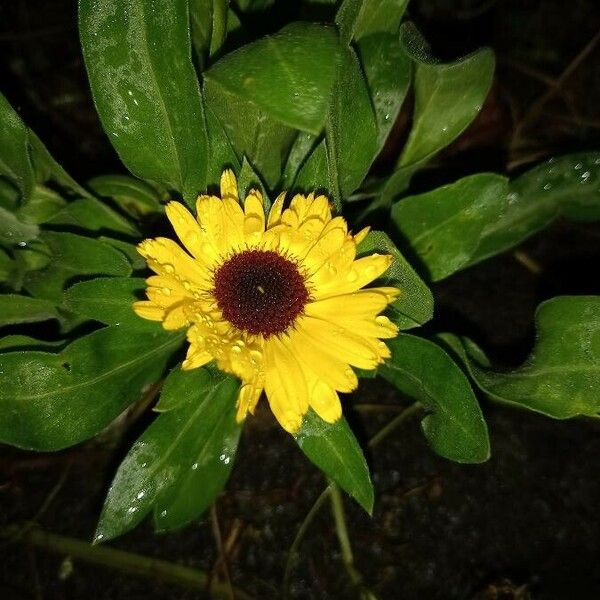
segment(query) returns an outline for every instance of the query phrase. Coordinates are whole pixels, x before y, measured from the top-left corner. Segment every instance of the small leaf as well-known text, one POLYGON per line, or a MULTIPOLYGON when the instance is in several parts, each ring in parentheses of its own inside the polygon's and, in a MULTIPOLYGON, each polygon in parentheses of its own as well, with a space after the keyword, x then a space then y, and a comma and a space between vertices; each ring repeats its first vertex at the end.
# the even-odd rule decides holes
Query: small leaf
POLYGON ((467 378, 457 365, 439 346, 427 340, 406 334, 401 334, 396 338, 386 342, 392 352, 392 357, 379 368, 378 372, 401 391, 421 402, 430 412, 421 422, 424 434, 436 453, 451 460, 466 463, 480 463, 489 459, 490 451, 487 427, 479 406, 467 378))
MULTIPOLYGON (((29 143, 28 130, 17 113, 10 105, 4 96, 0 93, 0 175, 8 178, 19 190, 25 200, 29 198, 35 184, 35 176, 29 154, 29 143)), ((0 214, 0 220, 5 220, 0 214)))
POLYGON ((270 210, 271 204, 269 197, 265 190, 260 178, 245 156, 243 159, 242 166, 237 176, 239 198, 243 200, 252 189, 259 191, 262 195, 264 208, 266 214, 270 210))
POLYGON ((157 529, 169 529, 178 527, 197 517, 211 504, 226 482, 232 465, 240 429, 235 420, 235 402, 240 383, 230 377, 223 377, 206 393, 205 389, 196 390, 193 385, 196 376, 186 373, 189 377, 182 402, 174 410, 161 414, 136 442, 119 468, 107 496, 96 532, 95 541, 112 539, 132 529, 154 508, 157 529), (226 459, 221 457, 227 449, 226 459))
POLYGON ((145 269, 147 265, 145 259, 138 253, 136 246, 130 243, 104 236, 98 236, 98 241, 102 242, 116 249, 124 255, 134 271, 139 271, 145 269))
POLYGON ((600 304, 600 296, 562 296, 543 302, 536 311, 537 342, 525 364, 511 372, 497 372, 491 369, 484 353, 469 340, 445 334, 443 338, 464 360, 474 380, 483 391, 494 399, 541 413, 556 419, 566 419, 581 415, 588 416, 597 416, 600 411, 600 304))
POLYGON ((43 321, 50 319, 57 318, 57 315, 54 304, 46 300, 13 294, 0 294, 0 326, 12 324, 29 323, 43 321))
POLYGON ((342 417, 333 424, 325 422, 311 409, 306 414, 301 428, 294 437, 300 448, 309 459, 330 478, 355 499, 368 513, 372 514, 374 498, 374 494, 368 467, 361 449, 346 420, 342 417))
POLYGON ((388 202, 408 187, 411 176, 438 152, 459 136, 474 119, 480 111, 492 83, 495 62, 493 52, 489 49, 485 48, 452 63, 441 63, 433 62, 421 52, 415 53, 415 48, 422 48, 425 44, 413 24, 409 23, 401 26, 401 36, 405 47, 415 62, 415 106, 411 131, 398 163, 398 170, 394 172, 385 185, 383 192, 384 201, 388 202))
POLYGON ((39 225, 47 222, 67 205, 66 201, 58 194, 52 190, 42 185, 36 185, 33 190, 28 202, 20 207, 16 213, 19 219, 27 223, 39 225))
POLYGON ((332 188, 331 184, 328 163, 326 140, 322 140, 313 150, 298 172, 294 185, 294 191, 301 191, 307 194, 314 192, 324 192, 327 196, 332 188))
POLYGON ((222 45, 226 38, 228 21, 228 10, 229 0, 190 0, 189 5, 192 42, 194 48, 201 68, 203 68, 208 57, 216 52, 222 45))
POLYGON ((391 216, 394 224, 408 245, 416 254, 426 268, 431 279, 435 281, 445 278, 467 265, 478 247, 483 235, 485 228, 497 222, 505 209, 508 183, 505 177, 489 173, 483 173, 463 178, 453 183, 423 194, 403 198, 392 207, 391 216))
POLYGON ((39 235, 39 227, 32 223, 26 223, 19 219, 17 215, 4 208, 0 207, 0 244, 8 246, 22 246, 39 235))
POLYGON ((124 175, 107 175, 94 178, 88 182, 89 187, 98 195, 104 197, 113 199, 119 205, 121 209, 136 218, 149 214, 160 213, 164 210, 161 204, 161 196, 155 188, 138 179, 124 175))
POLYGON ((188 199, 205 189, 207 143, 201 95, 191 58, 188 6, 187 0, 125 0, 116 3, 109 0, 79 0, 80 36, 87 70, 96 106, 104 128, 121 158, 130 171, 140 178, 153 180, 179 191, 188 199))
POLYGON ((385 232, 371 231, 357 248, 358 257, 376 253, 392 255, 393 259, 391 266, 374 285, 391 286, 400 288, 400 295, 389 307, 391 320, 401 329, 408 329, 422 325, 431 319, 433 315, 433 297, 431 291, 401 254, 385 232))
POLYGON ((282 189, 291 189, 298 173, 310 154, 314 151, 317 144, 317 137, 312 134, 304 132, 299 132, 289 152, 282 176, 281 185, 282 189))
POLYGON ((144 279, 124 277, 104 277, 78 283, 67 289, 63 294, 62 306, 76 315, 111 325, 120 325, 135 331, 155 331, 161 328, 160 323, 151 321, 138 317, 133 310, 132 306, 135 301, 142 299, 146 284, 144 279))
MULTIPOLYGON (((241 168, 241 162, 237 155, 229 138, 221 122, 212 108, 209 101, 207 101, 206 110, 207 127, 209 139, 209 153, 207 171, 207 186, 218 187, 224 167, 232 169, 234 173, 238 173, 241 168)), ((195 204, 189 207, 195 210, 195 204)))
POLYGON ((470 259, 472 264, 516 246, 535 233, 547 226, 556 218, 562 215, 570 219, 587 221, 600 220, 600 152, 572 154, 550 160, 526 172, 510 183, 507 209, 497 221, 489 224, 483 232, 483 237, 475 255, 470 259))
POLYGON ((43 233, 40 238, 50 249, 52 256, 52 261, 45 269, 28 273, 24 282, 24 286, 33 296, 59 301, 64 287, 67 282, 74 283, 77 279, 87 275, 103 275, 126 276, 131 273, 130 265, 122 253, 106 244, 97 240, 69 233, 48 232, 43 233))
POLYGON ((181 345, 183 335, 158 331, 154 333, 142 333, 114 326, 96 331, 73 342, 58 354, 35 351, 11 352, 0 355, 0 441, 17 447, 42 451, 53 451, 68 447, 92 437, 112 421, 130 404, 139 398, 147 386, 159 378, 170 355, 181 345))

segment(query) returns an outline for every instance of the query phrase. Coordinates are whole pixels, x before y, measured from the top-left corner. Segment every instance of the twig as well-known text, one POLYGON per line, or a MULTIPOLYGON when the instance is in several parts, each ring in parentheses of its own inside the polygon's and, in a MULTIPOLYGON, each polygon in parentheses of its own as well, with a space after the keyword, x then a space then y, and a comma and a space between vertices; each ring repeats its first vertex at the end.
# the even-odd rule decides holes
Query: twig
POLYGON ((213 580, 212 573, 216 573, 221 568, 226 580, 225 584, 229 591, 229 600, 235 600, 230 577, 228 565, 223 543, 219 522, 216 504, 216 502, 212 504, 210 511, 211 523, 213 534, 219 555, 212 570, 210 581, 208 589, 212 589, 213 580))
MULTIPOLYGON (((208 582, 208 576, 205 572, 162 560, 115 549, 107 546, 95 546, 83 541, 46 532, 38 528, 32 528, 18 538, 20 542, 60 554, 72 556, 73 558, 162 582, 166 582, 197 590, 205 589, 208 582)), ((215 598, 230 600, 230 587, 216 582, 212 588, 212 593, 215 598)), ((0 532, 0 537, 12 538, 19 531, 19 527, 12 527, 0 532)), ((239 589, 233 589, 238 600, 253 600, 251 596, 239 589)))

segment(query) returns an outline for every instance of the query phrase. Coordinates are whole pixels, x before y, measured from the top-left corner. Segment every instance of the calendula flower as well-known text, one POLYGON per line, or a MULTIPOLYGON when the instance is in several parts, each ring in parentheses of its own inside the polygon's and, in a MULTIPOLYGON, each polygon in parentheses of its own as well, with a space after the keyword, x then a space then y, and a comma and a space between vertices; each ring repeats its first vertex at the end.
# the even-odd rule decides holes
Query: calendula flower
POLYGON ((400 291, 392 287, 363 288, 387 270, 393 258, 377 254, 356 259, 357 244, 368 234, 368 228, 352 236, 343 217, 333 217, 327 197, 294 195, 288 208, 284 208, 285 194, 278 196, 266 219, 261 193, 252 189, 241 205, 234 174, 227 169, 221 177, 221 198, 202 194, 197 201, 197 219, 179 202, 169 202, 165 211, 185 250, 168 238, 146 239, 137 248, 155 274, 147 279, 147 300, 134 303, 134 311, 143 318, 160 321, 166 330, 186 328, 189 347, 183 370, 198 368, 214 360, 220 369, 241 379, 236 416, 241 422, 249 412, 253 413, 263 388, 273 413, 283 428, 292 433, 299 429, 310 406, 326 422, 334 422, 342 416, 338 392, 350 392, 357 387, 357 376, 352 368, 373 369, 391 354, 382 339, 396 336, 398 328, 381 313, 400 291))

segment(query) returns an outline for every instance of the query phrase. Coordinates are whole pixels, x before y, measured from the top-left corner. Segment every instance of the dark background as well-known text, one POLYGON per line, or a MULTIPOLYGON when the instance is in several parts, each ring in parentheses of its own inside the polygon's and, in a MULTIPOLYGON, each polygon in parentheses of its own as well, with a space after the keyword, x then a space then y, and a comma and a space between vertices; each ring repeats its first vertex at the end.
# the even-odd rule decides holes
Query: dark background
MULTIPOLYGON (((492 441, 492 460, 480 466, 461 466, 436 457, 425 443, 415 419, 405 424, 369 455, 378 499, 372 521, 351 500, 345 503, 357 568, 379 599, 595 599, 600 597, 600 487, 596 470, 600 461, 600 424, 594 419, 560 422, 494 405, 482 399, 492 441)), ((514 175, 548 156, 600 148, 600 43, 600 2, 590 0, 413 0, 409 11, 440 57, 451 59, 488 44, 497 52, 498 66, 494 87, 478 120, 417 179, 416 186, 431 188, 473 171, 492 170, 514 175)), ((178 533, 156 536, 148 524, 110 545, 205 570, 221 581, 231 580, 257 598, 279 598, 288 551, 300 524, 324 486, 323 478, 303 457, 292 440, 276 424, 264 404, 245 428, 232 478, 212 515, 178 533), (219 529, 225 550, 221 554, 215 529, 219 529)), ((99 125, 88 88, 77 36, 75 1, 0 0, 0 88, 67 170, 80 181, 100 173, 125 172, 99 125)), ((541 267, 534 273, 510 252, 436 284, 436 329, 469 334, 501 365, 517 365, 525 358, 533 342, 533 313, 539 301, 560 294, 599 293, 600 227, 560 222, 529 240, 521 249, 541 267)), ((148 423, 149 415, 134 412, 90 443, 54 455, 36 454, 0 447, 0 528, 34 519, 45 530, 84 540, 91 539, 102 502, 114 471, 131 443, 148 423)), ((0 541, 0 597, 4 599, 98 599, 125 600, 211 597, 208 593, 137 577, 23 544, 0 541)), ((292 599, 357 599, 343 566, 329 508, 326 504, 306 533, 291 580, 292 599)), ((405 400, 380 380, 363 382, 346 404, 347 412, 363 442, 393 416, 405 400)), ((396 155, 409 123, 408 113, 400 116, 394 137, 375 168, 382 172, 396 155)), ((291 12, 307 15, 302 6, 287 2, 287 9, 250 18, 266 32, 291 12)))

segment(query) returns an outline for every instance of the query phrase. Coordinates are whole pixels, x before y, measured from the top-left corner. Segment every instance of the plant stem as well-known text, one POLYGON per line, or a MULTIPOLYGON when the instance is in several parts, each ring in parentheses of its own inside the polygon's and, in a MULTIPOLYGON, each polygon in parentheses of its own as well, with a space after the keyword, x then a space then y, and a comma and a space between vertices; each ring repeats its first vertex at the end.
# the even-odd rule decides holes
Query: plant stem
POLYGON ((415 402, 388 423, 373 436, 367 443, 370 448, 374 448, 382 441, 393 431, 411 417, 423 410, 423 406, 419 402, 415 402))
MULTIPOLYGON (((61 536, 46 532, 37 528, 28 529, 17 539, 24 543, 60 554, 71 556, 77 559, 115 569, 128 573, 154 579, 163 582, 172 583, 196 590, 205 588, 208 582, 208 576, 205 572, 193 569, 162 560, 127 552, 104 546, 96 546, 78 539, 61 536)), ((215 598, 230 599, 230 586, 214 582, 211 587, 211 592, 215 598)), ((240 590, 234 589, 235 597, 239 600, 252 600, 251 596, 240 590)), ((18 530, 15 526, 0 533, 1 537, 14 537, 18 530)))

